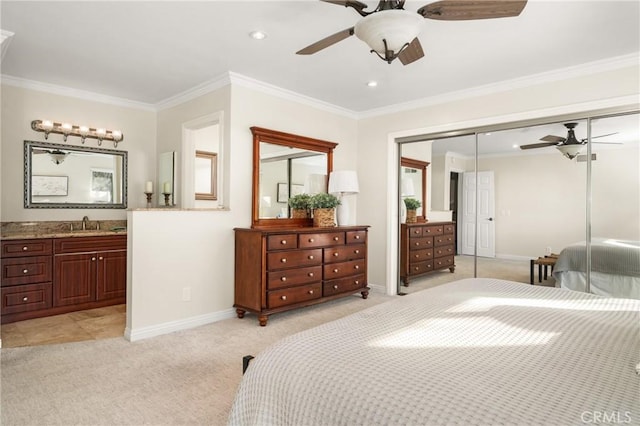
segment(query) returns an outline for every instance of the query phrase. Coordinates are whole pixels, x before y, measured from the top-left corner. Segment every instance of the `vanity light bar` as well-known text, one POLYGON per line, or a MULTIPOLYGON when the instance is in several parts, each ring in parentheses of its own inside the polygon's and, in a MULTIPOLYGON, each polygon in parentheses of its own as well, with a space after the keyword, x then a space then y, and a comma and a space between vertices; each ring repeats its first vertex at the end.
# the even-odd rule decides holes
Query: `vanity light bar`
POLYGON ((101 146, 103 140, 114 141, 114 147, 117 147, 117 144, 123 140, 123 135, 121 131, 117 130, 109 130, 102 128, 90 128, 86 126, 82 126, 72 125, 68 123, 60 123, 47 120, 33 120, 31 123, 31 127, 34 131, 45 132, 45 139, 48 139, 49 133, 62 134, 64 138, 65 143, 68 136, 76 136, 81 138, 83 144, 85 143, 85 139, 88 138, 96 139, 98 142, 98 146, 101 146))

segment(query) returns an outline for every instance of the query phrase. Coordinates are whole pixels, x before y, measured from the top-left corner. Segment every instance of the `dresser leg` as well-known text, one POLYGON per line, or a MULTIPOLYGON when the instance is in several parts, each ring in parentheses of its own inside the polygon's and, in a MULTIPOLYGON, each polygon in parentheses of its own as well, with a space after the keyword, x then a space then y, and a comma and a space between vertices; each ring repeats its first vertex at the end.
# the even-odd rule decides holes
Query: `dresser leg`
POLYGON ((258 319, 259 321, 260 326, 264 326, 263 327, 267 325, 268 317, 267 315, 260 315, 258 319))
POLYGON ((363 299, 367 299, 369 294, 369 291, 368 290, 365 290, 361 291, 361 294, 363 299))
POLYGON ((455 265, 449 268, 449 269, 451 273, 454 273, 455 269, 455 265))
POLYGON ((236 308, 236 313, 238 318, 244 318, 246 311, 238 308, 237 310, 236 308))

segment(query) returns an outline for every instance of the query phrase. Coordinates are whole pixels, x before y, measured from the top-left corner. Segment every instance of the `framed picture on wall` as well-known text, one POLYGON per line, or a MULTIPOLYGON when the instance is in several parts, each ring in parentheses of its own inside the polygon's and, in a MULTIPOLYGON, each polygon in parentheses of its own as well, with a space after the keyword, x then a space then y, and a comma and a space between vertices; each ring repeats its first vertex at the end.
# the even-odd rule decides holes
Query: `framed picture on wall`
POLYGON ((288 187, 287 183, 277 183, 277 202, 280 203, 287 203, 289 198, 289 194, 288 187))
POLYGON ((32 196, 68 196, 68 176, 56 176, 34 175, 32 177, 32 196))

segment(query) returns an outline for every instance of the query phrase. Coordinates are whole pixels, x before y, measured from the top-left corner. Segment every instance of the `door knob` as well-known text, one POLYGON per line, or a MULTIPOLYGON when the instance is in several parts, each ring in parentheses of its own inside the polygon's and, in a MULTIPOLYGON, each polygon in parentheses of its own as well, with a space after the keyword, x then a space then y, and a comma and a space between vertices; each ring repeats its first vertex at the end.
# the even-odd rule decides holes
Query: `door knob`
POLYGON ((490 221, 493 221, 493 218, 491 217, 487 219, 490 221))

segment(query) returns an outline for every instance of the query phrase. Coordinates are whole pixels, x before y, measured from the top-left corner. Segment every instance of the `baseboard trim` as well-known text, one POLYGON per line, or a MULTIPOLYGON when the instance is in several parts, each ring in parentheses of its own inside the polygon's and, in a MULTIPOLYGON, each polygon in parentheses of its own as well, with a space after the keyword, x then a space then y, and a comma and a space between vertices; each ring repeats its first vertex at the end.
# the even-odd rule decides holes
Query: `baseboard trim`
POLYGON ((188 318, 135 329, 125 328, 124 338, 132 342, 162 335, 174 332, 188 329, 208 324, 227 319, 232 318, 236 316, 235 309, 230 308, 225 310, 188 318))
POLYGON ((371 291, 373 292, 386 294, 386 286, 384 286, 377 284, 367 283, 369 284, 367 284, 371 291))

